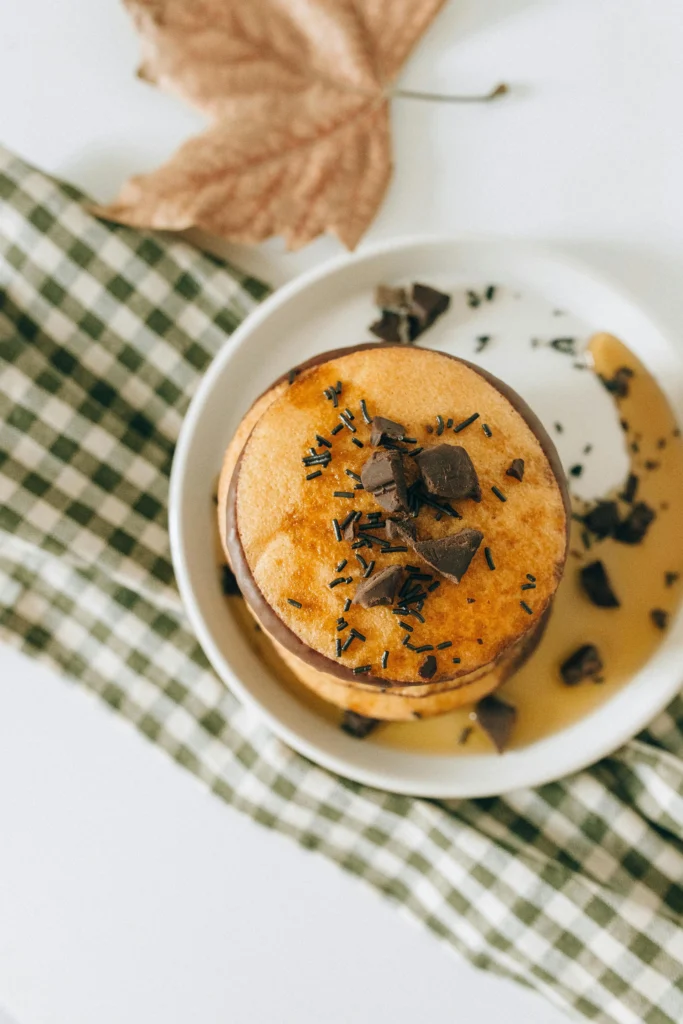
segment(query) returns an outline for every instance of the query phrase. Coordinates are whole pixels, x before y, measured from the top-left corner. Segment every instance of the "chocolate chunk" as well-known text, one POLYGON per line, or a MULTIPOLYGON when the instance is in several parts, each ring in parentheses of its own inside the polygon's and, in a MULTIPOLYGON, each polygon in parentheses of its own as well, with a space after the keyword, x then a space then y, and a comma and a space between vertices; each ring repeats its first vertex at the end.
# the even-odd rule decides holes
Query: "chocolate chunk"
POLYGON ((598 676, 603 669, 603 664, 597 648, 592 644, 585 644, 580 647, 560 665, 560 672, 563 682, 568 686, 578 685, 583 679, 598 676))
POLYGON ((667 628, 669 619, 669 613, 662 609, 655 608, 650 611, 650 617, 656 628, 663 631, 667 628))
POLYGON ((408 308, 409 304, 409 297, 406 289, 402 287, 396 287, 379 284, 375 291, 375 304, 383 311, 389 311, 400 312, 408 308))
POLYGON ((227 596, 241 596, 241 592, 237 583, 236 577, 228 565, 223 565, 221 573, 221 586, 223 594, 227 596))
POLYGON ((400 424, 380 416, 376 416, 372 419, 371 440, 371 444, 376 447, 383 443, 384 440, 402 440, 406 433, 405 427, 400 424))
POLYGON ((600 539, 613 535, 619 524, 619 511, 616 501, 598 501, 594 508, 584 516, 584 522, 587 528, 600 539))
POLYGON ((516 479, 521 482, 523 480, 525 463, 523 459, 519 458, 515 458, 506 472, 507 475, 516 479))
POLYGON ((341 726, 342 730, 352 737, 359 739, 364 739, 378 726, 379 720, 364 716, 350 710, 346 710, 343 715, 341 726))
POLYGON ((425 659, 419 668, 418 673, 420 678, 428 680, 432 678, 436 672, 437 668, 437 661, 435 656, 430 654, 425 659))
POLYGON ((415 541, 416 531, 415 525, 410 521, 403 522, 387 519, 385 525, 385 529, 386 535, 389 540, 399 540, 409 545, 415 541))
POLYGON ((391 565, 372 576, 361 581, 358 585, 352 602, 365 608, 370 608, 380 605, 388 605, 392 603, 404 571, 400 565, 391 565))
POLYGON ((494 744, 498 752, 502 753, 508 742, 517 717, 517 712, 516 708, 493 695, 488 695, 476 704, 475 710, 478 723, 494 744))
POLYGON ((427 491, 440 497, 455 499, 473 498, 477 502, 481 501, 481 490, 477 474, 467 451, 461 446, 446 444, 440 444, 423 450, 415 459, 427 491))
POLYGON ((412 287, 411 297, 413 310, 420 321, 423 330, 430 325, 449 308, 451 299, 449 295, 423 284, 415 283, 412 287))
POLYGON ((398 451, 382 451, 373 453, 371 457, 363 466, 361 472, 361 480, 365 490, 371 493, 376 501, 389 512, 408 511, 408 498, 401 456, 398 451))
POLYGON ((624 502, 632 503, 635 499, 639 483, 639 479, 637 475, 630 473, 623 491, 620 496, 624 502))
POLYGON ((669 571, 665 573, 665 585, 667 588, 672 586, 678 581, 680 577, 680 573, 675 571, 669 571))
POLYGON ((645 502, 639 502, 633 505, 629 515, 615 528, 614 537, 619 542, 632 545, 640 543, 646 535, 651 524, 656 517, 656 513, 645 502))
POLYGON ((383 312, 381 318, 369 326, 370 332, 384 341, 394 343, 408 343, 415 340, 423 329, 418 318, 406 312, 395 312, 387 310, 383 312))
POLYGON ((457 532, 437 540, 430 540, 414 544, 414 549, 426 562, 443 575, 457 583, 462 579, 466 572, 483 539, 483 534, 475 529, 465 528, 457 532))
POLYGON ((627 396, 629 392, 629 382, 635 372, 630 368, 625 366, 616 370, 612 378, 606 378, 600 374, 600 379, 607 390, 613 395, 618 398, 623 398, 627 396))
POLYGON ((586 594, 593 604, 599 607, 606 608, 620 607, 620 603, 613 591, 604 564, 598 560, 583 567, 579 574, 581 583, 586 594))

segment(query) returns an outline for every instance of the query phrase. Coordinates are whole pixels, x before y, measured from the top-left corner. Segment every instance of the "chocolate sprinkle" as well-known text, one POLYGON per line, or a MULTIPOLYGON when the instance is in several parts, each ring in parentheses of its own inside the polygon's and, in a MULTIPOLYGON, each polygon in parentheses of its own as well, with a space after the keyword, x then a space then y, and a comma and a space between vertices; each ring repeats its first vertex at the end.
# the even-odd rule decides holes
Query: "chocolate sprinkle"
POLYGON ((470 425, 478 419, 480 415, 478 412, 476 412, 466 419, 462 421, 453 428, 454 432, 458 433, 470 425))
POLYGON ((345 413, 339 413, 339 418, 342 424, 348 428, 351 433, 356 433, 356 428, 351 422, 348 418, 345 413))
POLYGON ((381 666, 384 670, 387 666, 389 655, 389 651, 386 649, 383 653, 381 661, 381 666))
POLYGON ((445 425, 443 417, 440 415, 436 415, 437 424, 436 435, 439 436, 443 435, 445 425))
POLYGON ((355 445, 360 448, 364 448, 364 443, 359 440, 358 438, 354 437, 353 436, 351 440, 354 445, 355 445))
POLYGON ((529 605, 524 601, 520 601, 520 604, 523 609, 527 614, 532 615, 533 611, 529 605))
POLYGON ((532 589, 536 589, 536 584, 534 583, 526 583, 522 585, 520 589, 523 591, 531 590, 532 589))
POLYGON ((353 674, 359 674, 368 672, 372 670, 372 665, 368 664, 369 665, 360 666, 352 668, 353 674))
POLYGON ((576 685, 584 679, 599 675, 603 668, 603 663, 597 648, 592 644, 585 644, 580 647, 560 665, 560 674, 565 685, 570 686, 576 685))
POLYGON ((470 308, 476 308, 480 305, 481 301, 480 297, 477 293, 472 290, 467 290, 466 295, 467 299, 467 303, 470 308))
POLYGON ((461 731, 458 741, 458 745, 465 745, 473 731, 473 728, 470 726, 465 726, 461 731))
POLYGON ((486 301, 491 301, 494 299, 496 291, 496 285, 489 285, 486 289, 484 295, 486 301))
POLYGON ((485 547, 484 552, 487 563, 490 570, 492 571, 496 568, 491 551, 490 547, 485 547))
POLYGON ((584 468, 582 464, 574 464, 569 470, 570 475, 576 478, 580 477, 583 472, 583 468, 584 468))
POLYGON ((437 661, 434 655, 430 654, 425 659, 419 668, 418 671, 419 676, 423 679, 430 679, 435 675, 437 668, 437 661))
MULTIPOLYGON (((457 532, 440 539, 419 542, 414 545, 415 550, 426 562, 443 575, 457 583, 461 581, 467 570, 483 539, 483 534, 476 529, 464 528, 457 532)), ((429 590, 435 589, 435 584, 430 584, 429 590)))
POLYGON ((361 411, 364 421, 368 424, 372 423, 372 419, 369 415, 365 399, 361 399, 359 403, 361 411))
POLYGON ((623 521, 619 523, 614 531, 614 539, 620 542, 631 545, 640 543, 646 535, 652 522, 656 519, 656 514, 645 502, 638 502, 632 506, 630 513, 623 521))
POLYGON ((354 492, 342 491, 334 491, 333 493, 334 497, 349 498, 354 498, 354 492))
POLYGON ((338 659, 341 655, 342 651, 342 644, 341 639, 337 638, 335 641, 335 655, 338 659))
POLYGON ((358 584, 353 600, 353 603, 365 608, 370 608, 380 605, 388 605, 392 604, 404 570, 400 565, 391 565, 358 584))
POLYGON ((223 565, 221 569, 221 585, 222 593, 226 596, 241 596, 241 592, 238 586, 236 578, 229 566, 223 565))
POLYGON ((526 577, 530 582, 536 582, 536 577, 533 575, 528 573, 527 572, 526 577))
POLYGON ((350 609, 352 602, 350 598, 347 598, 344 603, 343 610, 345 612, 346 612, 350 609))
POLYGON ((461 663, 461 659, 458 657, 456 657, 452 659, 452 662, 455 664, 459 664, 461 663))
POLYGON ((288 598, 287 603, 292 606, 299 609, 303 607, 301 603, 294 599, 288 598))
POLYGON ((680 577, 680 573, 675 571, 669 571, 665 573, 665 585, 667 588, 670 587, 678 581, 680 577))
POLYGON ((498 752, 502 753, 509 741, 517 716, 517 709, 493 695, 485 697, 475 705, 476 718, 480 726, 492 741, 498 752))
POLYGON ((336 566, 335 570, 336 572, 340 572, 344 569, 347 564, 347 561, 348 560, 344 559, 336 566))
POLYGON ((361 472, 361 478, 364 488, 371 493, 377 502, 389 512, 408 511, 408 498, 401 456, 398 452, 391 451, 373 452, 370 459, 363 465, 361 472))
POLYGON ((580 581, 584 591, 592 603, 598 607, 605 608, 614 608, 619 607, 620 603, 613 590, 603 562, 598 560, 582 567, 579 572, 580 581))
POLYGON ((561 353, 571 355, 576 355, 576 339, 565 337, 552 339, 549 344, 552 348, 561 353))
POLYGON ((489 334, 484 336, 478 336, 476 339, 476 345, 475 352, 478 354, 482 352, 486 347, 491 340, 489 334))
POLYGON ((399 626, 408 632, 412 633, 414 628, 410 625, 406 623, 403 621, 399 621, 399 626))
POLYGON ((667 628, 669 617, 669 613, 662 609, 655 608, 650 611, 650 618, 656 628, 663 631, 667 628))
POLYGON ((492 436, 492 432, 491 429, 488 424, 484 423, 483 425, 482 423, 482 430, 486 437, 490 438, 492 436))
POLYGON ((326 447, 331 449, 332 445, 331 442, 319 434, 316 434, 316 440, 318 445, 326 447))
POLYGON ((421 476, 428 492, 440 497, 458 500, 470 498, 478 502, 481 500, 481 490, 477 474, 470 457, 465 448, 457 445, 441 444, 424 450, 416 459, 421 476))
POLYGON ((492 486, 491 489, 495 496, 502 502, 506 502, 507 500, 506 496, 495 486, 492 486))
POLYGON ((332 521, 333 528, 337 542, 341 542, 342 538, 342 534, 338 520, 335 517, 332 521))
POLYGON ((506 472, 506 475, 516 479, 521 482, 524 476, 524 468, 525 464, 523 459, 519 458, 514 458, 506 472))
POLYGON ((343 428, 343 424, 339 423, 332 428, 331 431, 332 434, 335 435, 340 432, 343 428))
POLYGON ((379 724, 379 720, 363 716, 353 711, 345 710, 341 725, 342 730, 354 738, 359 739, 365 739, 379 724))

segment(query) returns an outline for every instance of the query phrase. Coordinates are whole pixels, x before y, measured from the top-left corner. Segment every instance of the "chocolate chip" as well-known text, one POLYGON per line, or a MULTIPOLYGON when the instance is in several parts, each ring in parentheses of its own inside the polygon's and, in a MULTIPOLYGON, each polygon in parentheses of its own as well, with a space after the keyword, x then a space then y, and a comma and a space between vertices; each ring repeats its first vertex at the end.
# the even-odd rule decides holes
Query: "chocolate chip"
POLYGON ((473 498, 477 502, 481 501, 481 490, 477 474, 469 455, 463 447, 449 444, 440 444, 423 450, 415 459, 427 491, 440 497, 455 499, 473 498))
POLYGON ((371 444, 376 447, 383 443, 386 440, 402 440, 406 433, 406 429, 400 424, 380 416, 376 416, 372 419, 371 444))
POLYGON ((665 573, 665 586, 670 587, 678 581, 680 577, 680 573, 675 571, 669 571, 665 573))
POLYGON ((359 739, 364 739, 378 726, 379 720, 364 716, 349 710, 345 710, 341 724, 342 730, 352 737, 359 739))
POLYGON ((616 501, 598 501, 594 508, 584 516, 583 520, 587 528, 600 539, 613 535, 619 524, 619 511, 616 501))
POLYGON ((620 496, 624 502, 631 503, 634 501, 638 489, 639 479, 637 475, 630 473, 623 491, 620 496))
POLYGON ((614 538, 619 542, 632 545, 640 543, 646 535, 651 524, 656 517, 656 513, 645 502, 637 502, 632 508, 629 514, 616 528, 614 532, 614 538))
POLYGON ((383 311, 393 311, 398 312, 407 309, 409 302, 408 294, 406 289, 402 287, 396 287, 379 284, 375 291, 375 304, 383 311))
POLYGON ((595 606, 605 608, 620 607, 620 602, 614 593, 607 573, 604 564, 598 560, 582 567, 579 573, 581 583, 586 594, 595 606))
POLYGON ((525 463, 523 459, 519 458, 515 458, 506 472, 506 475, 514 478, 521 482, 523 480, 525 463))
POLYGON ((237 583, 236 577, 230 568, 226 565, 223 565, 221 572, 221 586, 223 594, 227 596, 241 596, 241 592, 237 583))
POLYGON ((435 656, 430 654, 425 659, 418 669, 419 676, 423 679, 431 679, 437 671, 437 661, 435 656))
POLYGON ((457 583, 462 579, 466 572, 483 539, 483 534, 475 529, 465 528, 457 532, 437 540, 430 540, 416 543, 413 548, 426 562, 443 575, 457 583))
POLYGON ((630 368, 625 366, 616 370, 612 378, 606 378, 600 374, 600 379, 607 390, 613 395, 618 398, 623 398, 627 396, 629 392, 629 382, 635 372, 630 368))
POLYGON ((516 708, 493 695, 489 695, 476 704, 475 710, 478 723, 494 744, 498 752, 502 753, 508 742, 517 717, 517 712, 516 708))
POLYGON ((650 611, 650 618, 656 628, 663 631, 667 628, 669 617, 669 613, 662 609, 655 608, 650 611))
POLYGON ((400 565, 391 565, 372 576, 361 581, 358 585, 352 602, 365 608, 371 608, 380 605, 388 605, 392 603, 404 572, 400 565))
POLYGON ((386 535, 389 540, 399 540, 409 545, 414 542, 416 535, 416 529, 414 524, 408 521, 403 522, 387 519, 385 525, 385 529, 386 535))
POLYGON ((560 665, 560 674, 565 685, 570 686, 576 685, 586 678, 597 676, 603 669, 603 663, 597 648, 592 644, 585 644, 580 647, 560 665))
POLYGON ((451 299, 449 295, 426 285, 415 283, 412 287, 411 299, 413 311, 421 322, 422 330, 429 326, 449 308, 451 299))
POLYGON ((371 492, 376 501, 389 512, 408 511, 408 498, 401 456, 398 451, 382 451, 374 453, 361 469, 361 479, 365 490, 371 492))

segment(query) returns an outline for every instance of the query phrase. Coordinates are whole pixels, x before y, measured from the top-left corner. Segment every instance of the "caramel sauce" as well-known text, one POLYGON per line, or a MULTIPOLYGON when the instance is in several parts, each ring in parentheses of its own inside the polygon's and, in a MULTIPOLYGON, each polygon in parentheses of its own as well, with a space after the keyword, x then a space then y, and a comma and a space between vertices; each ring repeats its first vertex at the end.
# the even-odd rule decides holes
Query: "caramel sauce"
MULTIPOLYGON (((640 480, 635 501, 645 501, 657 514, 642 544, 627 545, 611 539, 597 540, 591 534, 589 550, 583 544, 581 523, 573 521, 569 559, 546 634, 534 655, 496 694, 516 707, 518 714, 510 748, 527 746, 575 722, 607 700, 636 674, 653 654, 665 634, 651 622, 651 609, 663 609, 673 616, 683 595, 683 534, 680 527, 680 511, 683 507, 683 444, 669 403, 653 377, 628 349, 615 338, 607 334, 594 336, 588 348, 595 373, 610 379, 621 366, 633 369, 628 395, 618 400, 616 414, 629 425, 625 435, 630 451, 631 470, 640 480), (597 645, 605 667, 601 682, 585 681, 571 688, 562 683, 559 673, 560 662, 585 642, 597 645), (614 591, 620 601, 620 608, 599 608, 592 604, 581 588, 578 573, 581 566, 598 559, 604 563, 614 591), (665 573, 681 572, 681 580, 666 587, 665 573)), ((384 723, 364 741, 425 754, 453 755, 491 753, 493 744, 478 726, 471 706, 433 718, 407 723, 384 723)), ((230 609, 243 627, 250 644, 276 678, 304 704, 330 722, 340 723, 342 713, 310 692, 283 663, 267 636, 258 629, 241 598, 228 598, 230 609)), ((586 505, 577 499, 574 510, 580 515, 586 505)), ((622 516, 630 507, 620 501, 622 516)))

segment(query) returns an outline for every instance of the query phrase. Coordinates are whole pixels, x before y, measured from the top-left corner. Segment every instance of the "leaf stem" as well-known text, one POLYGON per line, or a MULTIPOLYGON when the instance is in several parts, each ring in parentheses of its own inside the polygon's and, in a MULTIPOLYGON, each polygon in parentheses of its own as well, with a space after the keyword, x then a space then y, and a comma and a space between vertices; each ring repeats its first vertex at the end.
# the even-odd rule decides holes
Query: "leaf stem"
POLYGON ((508 93, 510 87, 504 83, 500 83, 487 94, 479 95, 456 95, 436 94, 410 90, 396 89, 391 92, 391 97, 450 103, 480 103, 492 101, 508 93))

